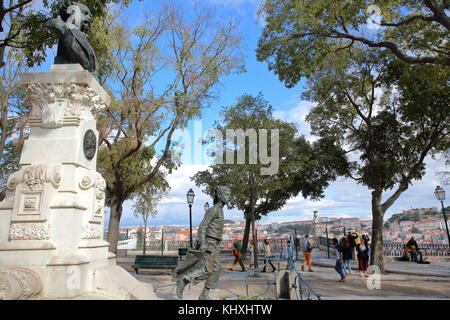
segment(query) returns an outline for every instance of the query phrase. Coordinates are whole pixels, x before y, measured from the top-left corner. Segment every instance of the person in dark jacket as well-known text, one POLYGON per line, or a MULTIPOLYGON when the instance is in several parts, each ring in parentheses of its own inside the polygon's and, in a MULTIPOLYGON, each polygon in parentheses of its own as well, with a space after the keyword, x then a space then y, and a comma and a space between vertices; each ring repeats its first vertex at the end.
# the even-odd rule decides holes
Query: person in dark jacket
POLYGON ((418 245, 414 237, 411 237, 409 241, 408 241, 406 245, 407 251, 411 256, 411 262, 418 262, 417 258, 418 254, 420 256, 420 260, 418 261, 422 262, 423 260, 422 254, 419 249, 418 245))
POLYGON ((355 232, 351 232, 349 231, 347 236, 350 246, 352 253, 352 259, 355 260, 356 260, 356 254, 357 256, 356 247, 356 240, 358 237, 355 232))
POLYGON ((342 248, 339 244, 338 240, 335 238, 333 238, 332 241, 333 244, 335 249, 336 259, 335 269, 339 274, 341 277, 340 282, 345 282, 345 280, 346 278, 342 267, 343 263, 343 259, 342 248))
POLYGON ((351 276, 351 271, 352 253, 352 249, 350 245, 349 241, 347 237, 343 237, 340 244, 342 248, 343 262, 343 270, 346 276, 351 276))
POLYGON ((361 241, 361 243, 357 245, 357 254, 359 266, 359 269, 360 277, 368 277, 367 272, 369 261, 370 253, 370 249, 369 240, 367 236, 363 234, 361 241))

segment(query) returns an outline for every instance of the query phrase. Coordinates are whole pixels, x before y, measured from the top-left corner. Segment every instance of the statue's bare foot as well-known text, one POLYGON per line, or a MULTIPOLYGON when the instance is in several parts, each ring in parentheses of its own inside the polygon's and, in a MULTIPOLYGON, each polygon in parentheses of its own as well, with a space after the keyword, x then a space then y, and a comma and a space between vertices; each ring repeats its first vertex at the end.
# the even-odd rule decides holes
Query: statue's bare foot
POLYGON ((199 297, 199 300, 212 300, 210 296, 209 297, 209 293, 210 289, 205 286, 202 291, 199 297))

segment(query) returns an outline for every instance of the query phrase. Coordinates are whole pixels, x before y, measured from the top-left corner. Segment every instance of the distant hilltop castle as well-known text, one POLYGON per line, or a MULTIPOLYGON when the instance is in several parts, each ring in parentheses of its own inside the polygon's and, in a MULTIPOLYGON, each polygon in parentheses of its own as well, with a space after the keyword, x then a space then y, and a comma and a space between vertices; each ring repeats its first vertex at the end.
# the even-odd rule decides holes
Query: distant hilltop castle
POLYGON ((434 216, 441 214, 441 211, 436 207, 432 207, 434 208, 422 208, 418 209, 418 208, 413 209, 405 210, 404 209, 402 213, 393 214, 388 220, 389 223, 393 223, 398 222, 409 220, 416 221, 418 221, 424 218, 434 216))

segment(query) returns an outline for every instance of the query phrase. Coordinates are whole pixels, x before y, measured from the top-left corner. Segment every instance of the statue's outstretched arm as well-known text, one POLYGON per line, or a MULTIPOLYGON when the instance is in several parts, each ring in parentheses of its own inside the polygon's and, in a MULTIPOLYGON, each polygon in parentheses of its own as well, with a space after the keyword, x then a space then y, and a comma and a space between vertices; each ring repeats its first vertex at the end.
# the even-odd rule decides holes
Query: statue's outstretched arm
POLYGON ((60 39, 64 38, 66 35, 68 30, 67 23, 63 21, 62 21, 60 17, 56 17, 58 18, 51 19, 46 22, 45 26, 60 39))

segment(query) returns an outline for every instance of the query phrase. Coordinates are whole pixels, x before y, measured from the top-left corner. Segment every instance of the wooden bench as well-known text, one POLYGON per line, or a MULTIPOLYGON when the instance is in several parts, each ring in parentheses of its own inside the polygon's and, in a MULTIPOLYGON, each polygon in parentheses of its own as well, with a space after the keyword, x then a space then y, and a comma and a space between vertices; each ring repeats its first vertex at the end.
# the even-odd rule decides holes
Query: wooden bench
POLYGON ((136 272, 137 275, 139 269, 170 269, 174 270, 177 265, 178 261, 178 256, 165 256, 143 255, 137 255, 135 258, 135 263, 131 266, 136 272))

